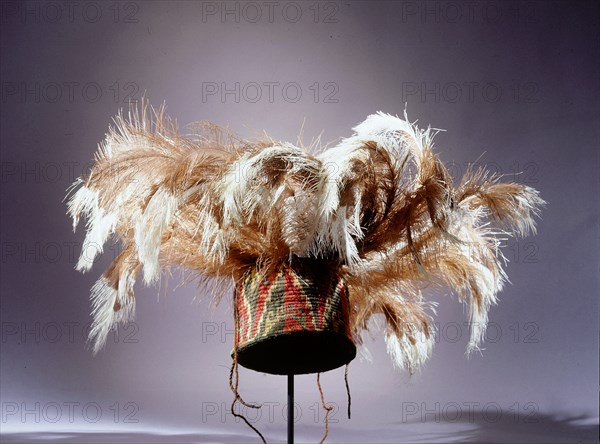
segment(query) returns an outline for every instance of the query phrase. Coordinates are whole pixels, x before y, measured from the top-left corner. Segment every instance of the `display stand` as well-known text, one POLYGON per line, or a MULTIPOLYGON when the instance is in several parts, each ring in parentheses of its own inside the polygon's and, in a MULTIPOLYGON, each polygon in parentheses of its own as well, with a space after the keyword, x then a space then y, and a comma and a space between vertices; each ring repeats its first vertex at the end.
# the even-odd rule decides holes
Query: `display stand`
POLYGON ((294 440, 294 374, 287 374, 287 396, 288 406, 287 404, 288 412, 287 435, 287 440, 288 444, 293 444, 294 440))

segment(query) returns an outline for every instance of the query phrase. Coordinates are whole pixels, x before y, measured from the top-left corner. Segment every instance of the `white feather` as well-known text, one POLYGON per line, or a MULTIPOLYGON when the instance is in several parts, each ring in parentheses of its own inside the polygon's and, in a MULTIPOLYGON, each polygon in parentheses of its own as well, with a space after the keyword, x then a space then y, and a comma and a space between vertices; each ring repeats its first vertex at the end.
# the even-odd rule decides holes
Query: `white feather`
POLYGON ((385 339, 387 351, 396 367, 400 369, 407 369, 411 374, 422 365, 430 356, 433 348, 434 338, 434 333, 432 329, 428 336, 422 331, 416 331, 411 333, 415 340, 415 345, 410 342, 406 333, 399 338, 393 334, 386 334, 385 339))
POLYGON ((131 269, 124 267, 120 274, 117 290, 110 286, 106 277, 101 277, 93 286, 91 292, 92 314, 93 321, 88 339, 93 344, 93 353, 96 354, 105 344, 110 331, 117 327, 117 325, 132 321, 135 315, 135 299, 132 294, 135 277, 131 269), (120 309, 115 312, 114 307, 117 300, 120 305, 120 309))
POLYGON ((163 188, 159 188, 150 200, 140 219, 136 222, 134 233, 139 259, 143 265, 144 281, 147 284, 155 283, 160 275, 159 256, 162 237, 178 207, 179 202, 178 198, 163 188))
POLYGON ((86 218, 87 233, 83 244, 81 253, 77 264, 76 269, 80 271, 87 271, 92 267, 95 257, 99 254, 103 252, 103 246, 109 236, 113 233, 116 226, 117 220, 114 214, 107 214, 98 204, 98 192, 90 189, 84 186, 77 191, 69 202, 69 211, 74 219, 74 228, 76 227, 79 215, 83 214, 86 218))
POLYGON ((92 314, 93 321, 89 335, 89 339, 93 344, 93 352, 96 353, 104 346, 108 335, 114 324, 114 312, 113 308, 119 292, 110 286, 107 279, 103 276, 93 286, 91 292, 92 314))

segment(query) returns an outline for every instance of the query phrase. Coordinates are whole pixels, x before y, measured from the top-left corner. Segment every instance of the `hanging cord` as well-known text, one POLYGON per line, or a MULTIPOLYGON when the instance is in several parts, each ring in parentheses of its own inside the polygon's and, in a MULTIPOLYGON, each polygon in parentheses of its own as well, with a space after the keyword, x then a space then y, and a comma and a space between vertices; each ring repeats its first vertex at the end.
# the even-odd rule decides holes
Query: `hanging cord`
POLYGON ((239 382, 238 361, 237 348, 238 350, 238 320, 237 297, 237 288, 234 292, 234 326, 235 330, 234 335, 234 354, 229 377, 229 384, 234 396, 231 406, 231 412, 234 417, 241 418, 254 432, 258 434, 264 444, 267 444, 265 438, 257 428, 252 425, 244 415, 235 412, 235 406, 238 401, 244 406, 251 408, 258 409, 262 407, 262 404, 247 403, 240 395, 238 389, 239 382), (235 384, 233 381, 235 374, 235 384))
POLYGON ((234 417, 241 418, 254 432, 258 434, 264 444, 267 444, 265 438, 257 428, 253 426, 243 414, 236 413, 235 406, 238 401, 243 405, 247 407, 256 409, 261 408, 261 405, 258 405, 245 402, 239 394, 238 389, 238 368, 237 357, 234 353, 234 359, 231 366, 229 382, 230 383, 230 387, 235 396, 232 402, 231 407, 231 412, 234 417), (233 376, 235 372, 235 383, 233 383, 233 376))
POLYGON ((349 386, 348 381, 348 374, 349 364, 346 364, 345 368, 345 372, 344 376, 347 393, 347 397, 348 401, 347 410, 348 419, 351 419, 351 398, 349 386))
POLYGON ((328 435, 329 430, 328 427, 328 419, 330 411, 333 410, 333 406, 327 406, 325 403, 324 396, 320 382, 320 373, 317 373, 317 385, 319 390, 322 406, 326 411, 325 418, 325 433, 323 437, 320 442, 320 444, 324 443, 328 435))

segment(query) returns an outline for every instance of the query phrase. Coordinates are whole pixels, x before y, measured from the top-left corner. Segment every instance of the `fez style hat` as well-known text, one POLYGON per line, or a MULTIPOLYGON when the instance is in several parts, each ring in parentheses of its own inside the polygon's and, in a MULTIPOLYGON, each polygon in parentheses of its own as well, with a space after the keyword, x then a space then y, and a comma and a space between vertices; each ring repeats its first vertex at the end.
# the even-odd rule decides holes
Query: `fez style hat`
POLYGON ((315 373, 331 370, 348 363, 356 356, 356 348, 353 342, 350 329, 348 289, 344 279, 336 270, 336 266, 322 260, 298 260, 291 264, 284 264, 269 275, 265 275, 255 269, 249 271, 236 288, 236 317, 238 321, 236 330, 237 358, 240 364, 253 370, 281 375, 315 373))

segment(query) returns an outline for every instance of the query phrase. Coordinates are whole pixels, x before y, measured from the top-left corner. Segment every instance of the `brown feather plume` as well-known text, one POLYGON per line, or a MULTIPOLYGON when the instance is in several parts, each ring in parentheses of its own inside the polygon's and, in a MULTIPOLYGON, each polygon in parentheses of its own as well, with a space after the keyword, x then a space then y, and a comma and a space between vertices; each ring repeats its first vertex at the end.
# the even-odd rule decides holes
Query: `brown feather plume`
POLYGON ((421 130, 404 119, 379 112, 354 128, 354 135, 319 153, 267 138, 251 142, 240 140, 228 131, 206 122, 190 125, 191 134, 181 135, 175 122, 164 114, 164 106, 156 110, 143 101, 140 109, 131 108, 126 118, 121 112, 99 148, 92 170, 74 184, 68 206, 75 228, 82 214, 87 220, 87 234, 77 269, 87 271, 109 237, 117 236, 124 245, 122 253, 92 288, 93 324, 91 335, 95 352, 101 348, 110 329, 134 316, 133 286, 140 271, 146 284, 156 283, 165 268, 181 266, 220 290, 216 298, 254 266, 266 270, 298 257, 326 258, 345 276, 349 286, 353 337, 357 345, 375 314, 385 319, 387 348, 396 365, 414 370, 429 356, 433 342, 432 304, 423 297, 424 288, 451 288, 469 307, 472 329, 469 349, 477 348, 485 330, 487 314, 506 278, 502 267, 501 238, 511 234, 524 235, 535 231, 535 218, 544 202, 533 188, 517 183, 503 183, 483 170, 469 169, 456 187, 449 173, 432 148, 433 129, 421 130))

